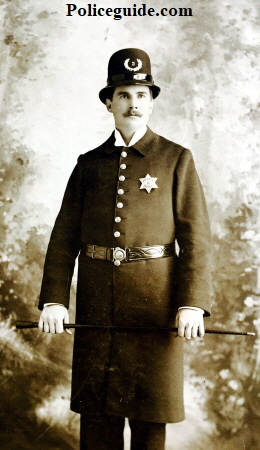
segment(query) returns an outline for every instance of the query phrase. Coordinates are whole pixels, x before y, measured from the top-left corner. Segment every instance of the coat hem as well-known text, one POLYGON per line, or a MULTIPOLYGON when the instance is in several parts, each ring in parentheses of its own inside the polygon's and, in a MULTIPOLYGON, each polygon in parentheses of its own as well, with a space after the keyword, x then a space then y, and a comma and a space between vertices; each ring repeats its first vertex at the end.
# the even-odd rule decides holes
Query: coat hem
POLYGON ((104 413, 109 415, 123 417, 131 420, 131 419, 157 423, 179 423, 185 420, 185 413, 179 415, 175 418, 165 416, 165 418, 159 417, 154 417, 148 416, 141 414, 133 414, 126 412, 127 413, 123 414, 120 412, 113 411, 112 412, 110 408, 105 408, 99 411, 93 412, 87 410, 89 409, 82 408, 78 408, 71 406, 70 405, 70 410, 78 414, 83 414, 81 415, 92 417, 92 418, 104 413))

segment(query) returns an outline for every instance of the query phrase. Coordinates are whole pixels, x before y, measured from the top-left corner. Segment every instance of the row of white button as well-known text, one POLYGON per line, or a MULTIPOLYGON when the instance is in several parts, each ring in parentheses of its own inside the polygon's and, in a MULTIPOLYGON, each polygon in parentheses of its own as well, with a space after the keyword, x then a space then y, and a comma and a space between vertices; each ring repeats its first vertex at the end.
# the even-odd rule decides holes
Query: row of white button
MULTIPOLYGON (((121 170, 125 170, 126 168, 126 164, 123 163, 119 165, 121 170)), ((125 177, 124 175, 120 175, 118 180, 122 182, 125 181, 125 177)), ((120 188, 117 192, 119 196, 124 194, 124 190, 120 188)), ((121 233, 119 231, 115 231, 114 233, 114 237, 120 237, 121 233)), ((118 202, 116 206, 120 209, 124 206, 122 202, 118 202)), ((115 222, 117 223, 121 222, 121 217, 117 216, 116 218, 115 216, 115 222)), ((122 151, 121 154, 122 157, 127 157, 127 153, 126 151, 122 151)), ((119 264, 120 266, 120 262, 118 260, 119 264)))

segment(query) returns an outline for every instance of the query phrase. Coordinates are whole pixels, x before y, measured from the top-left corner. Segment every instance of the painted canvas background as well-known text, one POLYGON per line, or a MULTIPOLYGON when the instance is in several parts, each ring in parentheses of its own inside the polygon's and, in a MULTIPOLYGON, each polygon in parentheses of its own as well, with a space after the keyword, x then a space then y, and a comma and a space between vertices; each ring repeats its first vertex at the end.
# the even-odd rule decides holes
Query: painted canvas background
MULTIPOLYGON (((78 440, 78 417, 69 411, 72 339, 68 336, 44 336, 36 330, 16 331, 13 323, 18 319, 38 320, 37 301, 45 252, 52 225, 59 208, 66 183, 79 155, 103 142, 113 130, 112 118, 98 98, 98 91, 105 86, 107 62, 112 52, 125 47, 139 47, 148 52, 152 61, 154 79, 161 88, 150 124, 154 131, 192 150, 208 202, 214 241, 213 272, 213 315, 206 325, 222 328, 258 331, 260 322, 260 289, 259 172, 260 168, 259 135, 259 0, 218 1, 214 0, 196 0, 178 5, 166 0, 155 0, 146 5, 158 9, 165 7, 192 7, 193 17, 123 17, 120 21, 109 17, 66 17, 65 1, 0 0, 1 40, 1 81, 0 88, 1 120, 1 261, 1 363, 0 447, 4 449, 76 449, 78 440)), ((186 344, 186 422, 167 426, 167 450, 226 450, 237 449, 256 450, 260 447, 259 338, 207 336, 202 340, 186 344)), ((111 0, 100 2, 98 6, 113 7, 133 6, 132 1, 124 0, 123 5, 111 0)), ((72 290, 71 322, 74 318, 74 290, 72 290)))

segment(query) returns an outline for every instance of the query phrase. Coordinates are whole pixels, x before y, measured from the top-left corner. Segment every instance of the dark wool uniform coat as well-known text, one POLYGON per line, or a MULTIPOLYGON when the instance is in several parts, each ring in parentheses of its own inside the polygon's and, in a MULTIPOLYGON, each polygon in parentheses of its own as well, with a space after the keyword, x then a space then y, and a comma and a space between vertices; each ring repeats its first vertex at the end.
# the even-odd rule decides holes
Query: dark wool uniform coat
MULTIPOLYGON (((61 208, 52 233, 46 257, 39 308, 48 302, 57 302, 68 306, 71 280, 76 257, 79 256, 76 314, 76 323, 110 325, 149 326, 162 327, 175 325, 176 312, 180 306, 196 306, 205 310, 205 314, 209 315, 210 267, 210 237, 208 217, 204 197, 190 151, 154 133, 148 128, 143 138, 131 147, 123 149, 114 145, 114 134, 99 147, 80 156, 68 183, 61 208), (87 256, 85 248, 87 244, 116 248, 170 244, 177 241, 179 248, 178 256, 123 262, 118 267, 108 260, 94 259, 87 256), (147 174, 156 179, 157 188, 153 188, 150 193, 141 188, 140 178, 144 178, 147 174), (114 220, 120 216, 120 223, 114 220)), ((103 411, 113 414, 142 420, 160 422, 177 422, 184 419, 183 396, 183 339, 169 332, 88 330, 76 329, 74 345, 71 407, 75 412, 94 414, 103 411)))

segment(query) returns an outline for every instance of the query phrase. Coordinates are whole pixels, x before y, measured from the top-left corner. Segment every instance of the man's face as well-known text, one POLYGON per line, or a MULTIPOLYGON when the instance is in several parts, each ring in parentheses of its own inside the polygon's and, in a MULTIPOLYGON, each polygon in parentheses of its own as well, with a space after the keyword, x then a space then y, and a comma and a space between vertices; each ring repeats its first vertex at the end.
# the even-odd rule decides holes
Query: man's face
POLYGON ((147 124, 150 115, 153 109, 153 100, 148 86, 136 85, 132 85, 128 86, 121 86, 115 88, 112 100, 108 99, 106 101, 107 110, 113 114, 115 122, 115 127, 120 131, 128 130, 134 132, 143 126, 147 124))

